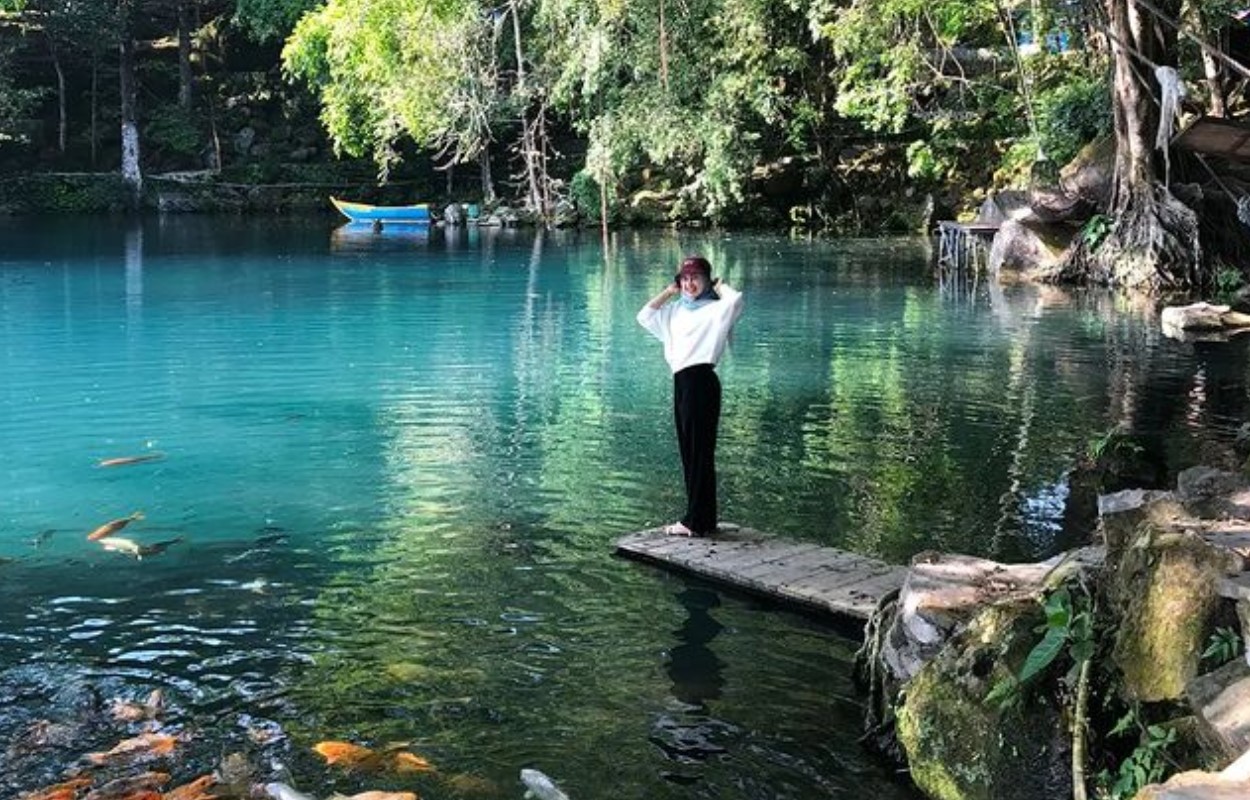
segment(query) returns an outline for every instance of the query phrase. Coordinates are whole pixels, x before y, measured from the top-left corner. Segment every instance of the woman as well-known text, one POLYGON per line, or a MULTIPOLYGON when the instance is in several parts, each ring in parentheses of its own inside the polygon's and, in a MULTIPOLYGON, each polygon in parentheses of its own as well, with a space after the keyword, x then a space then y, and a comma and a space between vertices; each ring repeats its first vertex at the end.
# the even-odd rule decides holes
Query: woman
POLYGON ((684 259, 673 282, 648 302, 637 314, 638 322, 663 344, 665 357, 674 375, 674 416, 687 497, 687 509, 681 520, 664 527, 665 533, 684 536, 708 536, 715 532, 717 524, 716 476, 714 459, 721 405, 721 386, 714 368, 722 355, 733 326, 742 312, 743 296, 722 281, 712 281, 710 264, 704 257, 692 256, 684 259))

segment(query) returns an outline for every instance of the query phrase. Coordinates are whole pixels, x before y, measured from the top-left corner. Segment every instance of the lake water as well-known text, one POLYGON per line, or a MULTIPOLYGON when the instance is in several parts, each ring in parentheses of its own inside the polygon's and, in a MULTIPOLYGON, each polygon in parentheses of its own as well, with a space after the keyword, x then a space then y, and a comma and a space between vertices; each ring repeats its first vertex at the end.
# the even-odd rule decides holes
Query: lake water
POLYGON ((519 798, 521 767, 542 769, 576 800, 588 798, 913 798, 905 782, 860 750, 861 698, 848 673, 856 641, 821 623, 612 556, 616 536, 676 519, 683 495, 671 420, 670 381, 658 345, 633 321, 637 309, 668 280, 683 252, 702 251, 748 301, 721 373, 726 397, 718 461, 724 520, 900 562, 931 547, 1014 561, 1042 558, 1079 541, 1068 476, 1090 443, 1120 424, 1158 443, 1165 478, 1199 460, 1225 460, 1246 404, 1244 344, 1184 345, 1161 337, 1153 312, 1103 294, 934 280, 924 240, 813 242, 761 235, 618 233, 606 251, 594 233, 343 231, 327 220, 162 219, 129 222, 0 220, 0 742, 0 796, 52 782, 86 751, 105 750, 138 728, 109 720, 108 701, 167 691, 167 724, 186 739, 165 767, 181 780, 206 772, 226 753, 245 753, 264 780, 282 778, 317 797, 379 788, 414 789, 424 797, 519 798), (328 769, 310 747, 322 740, 406 744, 440 771, 415 777, 328 769), (100 523, 141 511, 120 536, 165 550, 138 560, 85 539, 100 523), (106 469, 103 458, 155 457, 106 469))

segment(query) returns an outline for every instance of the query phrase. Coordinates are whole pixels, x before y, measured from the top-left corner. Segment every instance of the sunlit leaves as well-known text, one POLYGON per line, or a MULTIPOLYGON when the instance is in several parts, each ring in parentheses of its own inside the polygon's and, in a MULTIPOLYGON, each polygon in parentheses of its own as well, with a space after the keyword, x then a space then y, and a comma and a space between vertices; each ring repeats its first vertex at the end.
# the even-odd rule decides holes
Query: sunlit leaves
POLYGON ((458 56, 466 50, 465 37, 475 30, 464 21, 480 19, 480 11, 474 2, 410 2, 406 0, 332 0, 327 5, 302 17, 283 50, 283 63, 288 75, 308 81, 321 97, 323 121, 338 150, 353 155, 372 155, 384 172, 395 162, 397 144, 404 135, 421 145, 432 145, 455 124, 453 100, 463 65, 458 56))

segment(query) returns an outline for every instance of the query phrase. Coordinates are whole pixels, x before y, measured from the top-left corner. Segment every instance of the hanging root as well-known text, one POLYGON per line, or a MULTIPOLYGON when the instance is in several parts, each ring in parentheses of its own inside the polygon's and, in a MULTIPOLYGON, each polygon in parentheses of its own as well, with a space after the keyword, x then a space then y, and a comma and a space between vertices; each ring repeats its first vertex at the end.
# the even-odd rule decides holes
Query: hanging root
POLYGON ((893 679, 882 659, 881 653, 896 613, 899 590, 895 589, 882 597, 865 627, 863 644, 854 656, 853 677, 856 682, 868 690, 865 714, 865 732, 859 741, 898 761, 903 760, 894 735, 894 703, 893 679))
POLYGON ((1121 204, 1121 208, 1110 234, 1092 251, 1083 240, 1061 268, 1060 279, 1152 292, 1201 288, 1206 283, 1199 234, 1198 216, 1164 187, 1152 186, 1136 192, 1121 204))
POLYGON ((1087 657, 1081 663, 1078 675, 1077 693, 1073 712, 1072 731, 1072 772, 1073 800, 1086 800, 1085 766, 1087 745, 1086 736, 1090 677, 1092 657, 1087 657))

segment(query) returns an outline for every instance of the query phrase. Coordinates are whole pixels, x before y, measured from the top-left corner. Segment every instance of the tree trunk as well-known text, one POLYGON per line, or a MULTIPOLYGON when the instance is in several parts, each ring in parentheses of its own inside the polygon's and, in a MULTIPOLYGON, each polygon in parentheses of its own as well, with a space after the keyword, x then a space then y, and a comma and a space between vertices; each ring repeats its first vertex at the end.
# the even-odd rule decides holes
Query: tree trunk
MULTIPOLYGON (((1114 286, 1151 291, 1198 288, 1203 284, 1197 214, 1179 201, 1161 179, 1162 166, 1155 142, 1160 117, 1158 107, 1159 88, 1154 75, 1156 66, 1175 63, 1176 33, 1131 0, 1106 0, 1113 62, 1112 88, 1117 149, 1109 210, 1114 223, 1105 240, 1092 252, 1080 246, 1066 265, 1062 274, 1114 286)), ((1174 18, 1179 11, 1179 0, 1158 3, 1162 11, 1174 18)))
POLYGON ((668 41, 666 25, 665 4, 664 0, 659 0, 658 8, 659 14, 659 30, 658 39, 661 82, 663 89, 667 92, 669 88, 669 76, 667 52, 668 48, 668 41))
POLYGON ((490 155, 488 147, 484 147, 480 152, 478 158, 479 162, 480 176, 483 203, 492 204, 496 201, 496 195, 493 183, 490 155))
POLYGON ((184 0, 177 3, 177 11, 179 70, 179 87, 178 102, 181 109, 188 112, 192 110, 194 77, 192 72, 191 53, 190 23, 187 4, 184 0))
POLYGON ((98 109, 99 47, 94 41, 92 46, 91 69, 90 112, 90 153, 91 165, 94 171, 97 165, 98 137, 98 109))
MULTIPOLYGON (((1220 63, 1216 56, 1205 48, 1199 48, 1208 95, 1207 102, 1207 115, 1222 117, 1227 116, 1227 105, 1224 85, 1225 83, 1220 63)), ((1215 32, 1219 30, 1214 26, 1209 26, 1199 3, 1185 3, 1185 21, 1190 30, 1202 32, 1215 32)), ((1224 49, 1222 40, 1218 46, 1224 49)), ((1221 33, 1219 38, 1224 39, 1221 33)))
POLYGON ((133 0, 122 0, 119 4, 120 55, 119 78, 121 100, 121 139, 122 145, 121 172, 122 180, 128 192, 127 200, 131 210, 137 210, 140 204, 142 185, 136 107, 135 50, 132 24, 133 0))
POLYGON ((58 116, 58 151, 63 156, 66 150, 67 130, 66 85, 64 69, 59 56, 59 52, 53 39, 49 34, 48 39, 49 50, 57 80, 58 116))
POLYGON ((528 188, 527 206, 531 209, 542 212, 542 204, 537 165, 536 163, 538 155, 535 144, 534 127, 530 124, 528 110, 529 98, 526 84, 519 15, 519 0, 515 0, 511 5, 516 60, 517 64, 517 90, 522 100, 521 124, 522 128, 522 152, 528 188))

